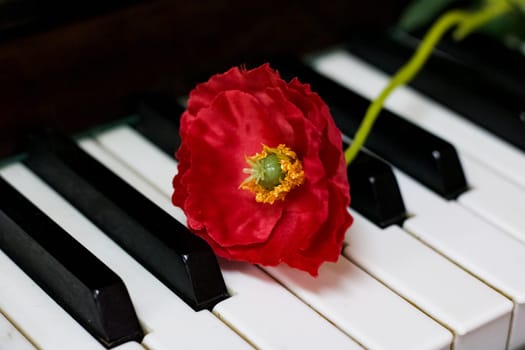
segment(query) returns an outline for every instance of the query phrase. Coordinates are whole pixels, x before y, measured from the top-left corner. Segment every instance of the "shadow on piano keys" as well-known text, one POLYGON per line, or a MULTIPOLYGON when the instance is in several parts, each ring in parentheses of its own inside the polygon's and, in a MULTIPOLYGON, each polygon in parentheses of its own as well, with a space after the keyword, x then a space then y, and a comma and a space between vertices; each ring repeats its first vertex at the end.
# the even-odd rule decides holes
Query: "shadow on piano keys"
MULTIPOLYGON (((0 171, 2 177, 121 278, 127 288, 143 335, 108 346, 115 349, 234 348, 427 349, 516 349, 525 345, 525 278, 521 275, 525 260, 525 224, 521 212, 525 206, 525 155, 521 149, 504 141, 412 88, 401 88, 386 104, 395 123, 389 128, 398 130, 409 120, 408 133, 372 143, 371 150, 389 163, 382 163, 372 153, 349 173, 364 188, 352 188, 354 198, 363 198, 350 209, 355 218, 339 262, 323 266, 317 279, 283 266, 267 268, 219 260, 228 296, 199 309, 179 292, 124 245, 115 243, 92 216, 61 189, 60 182, 44 174, 55 165, 31 157, 6 162, 0 171), (394 216, 379 199, 389 203, 402 200, 394 216), (452 193, 447 188, 449 177, 456 177, 452 193), (384 221, 382 215, 393 215, 394 219, 384 221)), ((157 205, 159 211, 185 223, 184 214, 169 203, 171 179, 177 170, 172 154, 177 142, 160 131, 177 132, 177 117, 181 110, 177 100, 145 99, 129 104, 129 96, 161 91, 176 96, 184 93, 197 81, 234 63, 255 61, 275 55, 303 55, 342 41, 348 31, 364 25, 390 25, 402 4, 391 5, 395 12, 381 11, 379 17, 372 16, 373 1, 363 5, 362 17, 353 14, 349 5, 334 1, 332 7, 288 5, 275 12, 278 3, 261 5, 257 8, 235 3, 227 8, 210 4, 183 5, 160 1, 138 4, 36 33, 7 37, 0 47, 1 73, 8 83, 2 87, 6 118, 1 119, 2 156, 11 156, 27 129, 49 125, 67 133, 76 133, 129 114, 127 121, 85 133, 77 141, 79 147, 157 205), (264 37, 277 40, 260 48, 264 37), (220 28, 226 21, 230 24, 215 33, 209 28, 220 28)), ((100 349, 104 346, 80 325, 77 315, 69 315, 40 289, 42 281, 33 281, 2 252, 3 274, 0 303, 0 348, 29 349, 100 349)), ((343 132, 351 133, 367 99, 375 97, 388 76, 351 49, 337 47, 307 57, 309 67, 298 76, 322 90, 343 132), (318 73, 354 92, 352 96, 334 84, 324 84, 318 73), (358 113, 344 103, 350 99, 361 107, 358 113)), ((82 180, 91 186, 96 176, 82 180)))

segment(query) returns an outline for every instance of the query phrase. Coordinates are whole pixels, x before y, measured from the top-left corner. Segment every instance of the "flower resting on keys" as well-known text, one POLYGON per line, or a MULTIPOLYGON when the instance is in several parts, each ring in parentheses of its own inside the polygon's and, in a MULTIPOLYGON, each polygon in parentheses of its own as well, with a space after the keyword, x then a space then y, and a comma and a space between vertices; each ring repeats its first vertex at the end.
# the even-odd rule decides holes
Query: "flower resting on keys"
POLYGON ((266 64, 251 70, 233 68, 225 73, 213 76, 208 82, 198 85, 190 94, 187 109, 181 118, 181 145, 177 153, 178 173, 173 180, 174 192, 172 202, 183 209, 190 229, 208 242, 218 256, 257 264, 273 266, 282 263, 306 271, 315 276, 321 264, 326 261, 335 262, 340 255, 344 236, 353 219, 347 210, 350 200, 349 190, 340 132, 335 125, 326 105, 316 93, 296 79, 286 83, 278 74, 266 64))

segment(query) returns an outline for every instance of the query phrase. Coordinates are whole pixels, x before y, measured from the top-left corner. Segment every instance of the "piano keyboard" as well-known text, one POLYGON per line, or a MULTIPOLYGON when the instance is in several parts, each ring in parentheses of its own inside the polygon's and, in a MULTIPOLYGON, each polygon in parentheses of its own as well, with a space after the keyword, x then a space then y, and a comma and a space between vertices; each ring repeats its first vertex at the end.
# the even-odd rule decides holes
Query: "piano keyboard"
MULTIPOLYGON (((229 296, 208 309, 197 311, 124 247, 116 243, 97 225, 32 170, 30 163, 16 162, 0 167, 0 176, 121 278, 127 289, 144 337, 111 347, 118 350, 152 350, 225 348, 230 349, 406 349, 423 350, 516 349, 525 346, 525 279, 522 272, 525 265, 525 220, 520 209, 525 208, 525 153, 410 88, 400 88, 387 101, 387 109, 455 146, 470 187, 455 200, 448 200, 394 167, 394 172, 409 215, 401 224, 381 228, 351 207, 355 222, 347 233, 343 254, 337 263, 322 265, 318 279, 285 266, 265 267, 218 260, 229 296)), ((0 349, 18 350, 102 349, 106 348, 5 254, 0 250, 0 349)), ((157 205, 159 209, 184 224, 184 213, 170 203, 172 179, 177 170, 176 161, 158 145, 130 125, 122 125, 79 139, 78 144, 83 150, 157 205)), ((308 59, 311 66, 323 75, 368 98, 373 98, 386 83, 387 75, 346 51, 337 49, 308 59)))

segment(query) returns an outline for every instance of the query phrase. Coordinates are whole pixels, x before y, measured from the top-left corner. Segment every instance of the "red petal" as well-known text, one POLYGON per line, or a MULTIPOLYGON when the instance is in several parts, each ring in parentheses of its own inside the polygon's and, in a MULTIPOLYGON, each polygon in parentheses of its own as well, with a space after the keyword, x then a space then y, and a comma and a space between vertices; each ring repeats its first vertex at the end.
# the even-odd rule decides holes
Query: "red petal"
POLYGON ((275 70, 271 69, 267 63, 251 70, 234 67, 222 74, 218 74, 214 76, 207 82, 199 84, 190 94, 190 98, 188 102, 188 110, 191 114, 196 115, 200 109, 208 107, 217 96, 222 92, 233 90, 243 91, 249 93, 254 93, 258 91, 262 91, 266 88, 271 87, 279 87, 283 88, 287 85, 279 76, 275 70))
MULTIPOLYGON (((190 150, 190 158, 191 166, 183 177, 188 195, 184 204, 189 219, 199 219, 212 239, 226 247, 264 242, 268 239, 276 223, 281 217, 282 207, 279 203, 272 205, 256 202, 252 193, 239 189, 239 185, 248 176, 241 171, 247 166, 245 157, 260 152, 262 143, 273 146, 278 144, 277 140, 285 140, 293 135, 289 124, 282 122, 277 129, 269 120, 268 110, 254 97, 239 91, 229 91, 218 96, 210 107, 202 109, 186 130, 188 135, 196 135, 187 139, 187 146, 190 150), (203 212, 207 214, 201 218, 198 214, 203 212)), ((280 120, 286 121, 285 117, 280 120)))

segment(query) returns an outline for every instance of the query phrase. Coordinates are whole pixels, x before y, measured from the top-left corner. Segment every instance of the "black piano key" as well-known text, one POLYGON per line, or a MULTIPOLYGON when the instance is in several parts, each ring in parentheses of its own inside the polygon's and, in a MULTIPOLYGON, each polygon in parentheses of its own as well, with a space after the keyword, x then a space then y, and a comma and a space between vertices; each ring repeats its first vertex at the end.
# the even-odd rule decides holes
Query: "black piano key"
MULTIPOLYGON (((430 57, 423 68, 410 83, 414 88, 458 113, 462 116, 481 126, 510 143, 525 150, 525 117, 524 98, 516 91, 507 89, 503 86, 484 77, 469 66, 463 65, 454 60, 445 59, 438 54, 430 57)), ((383 36, 356 36, 351 37, 347 43, 347 47, 350 52, 369 62, 390 74, 395 73, 410 57, 415 52, 412 48, 401 44, 389 37, 383 36)))
POLYGON ((184 111, 184 108, 173 95, 163 94, 151 94, 138 99, 137 113, 139 118, 137 122, 133 124, 134 128, 143 135, 159 147, 163 151, 173 157, 180 144, 179 127, 179 121, 180 117, 184 111))
POLYGON ((4 180, 0 178, 0 247, 31 278, 89 332, 108 349, 129 341, 141 342, 143 335, 125 285, 119 277, 21 194, 4 180))
POLYGON ((355 159, 347 168, 347 173, 350 184, 351 202, 351 207, 380 227, 384 228, 393 224, 401 225, 407 216, 406 209, 396 179, 390 166, 384 162, 362 149, 355 159))
MULTIPOLYGON (((467 182, 455 148, 447 142, 407 121, 388 110, 382 110, 364 146, 369 149, 419 181, 424 185, 447 199, 451 199, 456 197, 467 189, 467 182)), ((279 60, 276 64, 280 73, 287 78, 298 76, 301 81, 310 83, 313 90, 319 93, 329 106, 335 121, 337 125, 344 134, 351 136, 355 134, 370 103, 367 99, 322 76, 305 65, 299 62, 290 60, 279 60)))
POLYGON ((222 275, 215 256, 209 246, 201 239, 192 233, 183 225, 113 173, 85 152, 69 139, 56 137, 46 138, 34 137, 32 141, 32 150, 24 162, 30 168, 124 249, 189 305, 196 310, 211 309, 214 305, 228 296, 222 275))

